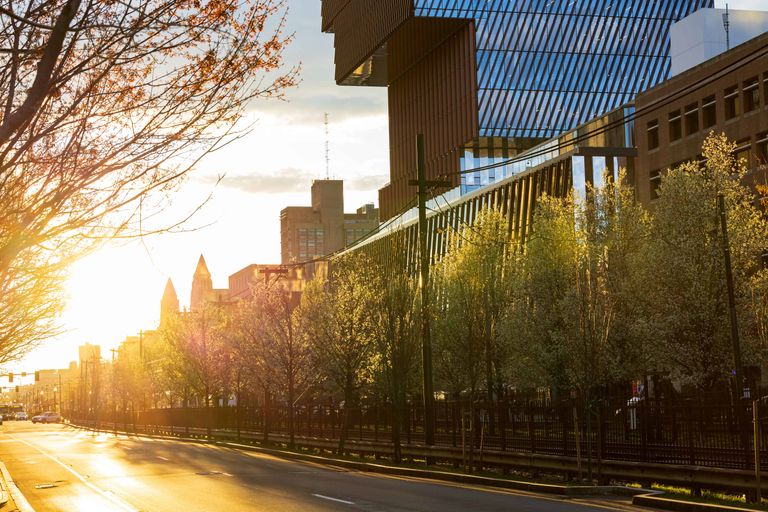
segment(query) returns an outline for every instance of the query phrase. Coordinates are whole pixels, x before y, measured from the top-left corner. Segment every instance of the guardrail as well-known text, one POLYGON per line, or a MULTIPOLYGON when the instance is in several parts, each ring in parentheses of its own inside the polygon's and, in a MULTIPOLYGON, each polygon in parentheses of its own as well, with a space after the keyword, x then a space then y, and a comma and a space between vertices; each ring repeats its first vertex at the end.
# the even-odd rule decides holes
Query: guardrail
MULTIPOLYGON (((694 489, 724 490, 749 493, 755 491, 756 477, 753 471, 690 465, 663 464, 605 459, 592 461, 593 473, 602 481, 614 480, 625 482, 635 482, 648 486, 652 483, 682 486, 694 489)), ((270 433, 265 443, 263 432, 226 429, 211 429, 196 427, 105 422, 86 420, 69 420, 70 425, 97 431, 133 435, 145 435, 184 440, 205 441, 224 443, 248 442, 253 444, 288 445, 288 435, 270 433)), ((587 461, 563 456, 507 451, 486 450, 473 453, 476 467, 525 470, 535 473, 561 474, 569 478, 574 477, 579 471, 586 472, 587 461)), ((466 449, 438 446, 431 447, 417 444, 402 444, 402 454, 405 458, 423 460, 428 459, 460 467, 468 462, 468 454, 466 449)), ((389 458, 394 454, 392 443, 370 441, 350 440, 345 443, 345 452, 359 455, 389 458)), ((325 451, 335 451, 339 440, 304 436, 295 436, 295 448, 325 451)), ((763 492, 768 491, 768 472, 762 472, 761 479, 763 492)))

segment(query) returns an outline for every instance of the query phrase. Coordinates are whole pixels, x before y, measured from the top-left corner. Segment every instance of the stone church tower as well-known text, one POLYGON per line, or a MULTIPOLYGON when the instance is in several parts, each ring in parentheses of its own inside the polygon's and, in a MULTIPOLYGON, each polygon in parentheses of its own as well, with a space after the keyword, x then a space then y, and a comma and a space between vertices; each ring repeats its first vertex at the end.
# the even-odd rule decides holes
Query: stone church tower
POLYGON ((165 325, 168 319, 179 312, 179 301, 172 281, 169 277, 161 300, 160 323, 161 326, 165 325))
POLYGON ((190 305, 190 311, 198 311, 204 308, 205 303, 209 301, 213 293, 212 279, 203 255, 200 256, 193 278, 190 305))

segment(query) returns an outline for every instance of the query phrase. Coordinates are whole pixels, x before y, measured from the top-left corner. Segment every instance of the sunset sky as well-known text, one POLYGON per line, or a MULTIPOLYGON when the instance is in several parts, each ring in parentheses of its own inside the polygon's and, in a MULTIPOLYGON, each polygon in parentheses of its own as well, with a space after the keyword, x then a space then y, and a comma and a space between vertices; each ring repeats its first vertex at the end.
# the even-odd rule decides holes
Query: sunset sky
MULTIPOLYGON (((377 199, 377 189, 388 181, 388 143, 385 88, 337 87, 333 79, 333 37, 320 32, 320 0, 290 0, 288 30, 297 37, 286 53, 287 65, 302 64, 302 84, 288 92, 288 102, 262 101, 252 104, 247 121, 257 121, 252 133, 204 161, 174 199, 174 209, 192 209, 212 193, 213 197, 187 227, 187 232, 153 237, 137 242, 110 245, 74 265, 68 284, 68 306, 60 320, 67 332, 31 353, 26 360, 7 369, 16 371, 63 367, 77 358, 77 346, 87 342, 101 345, 103 358, 126 337, 156 326, 159 316, 159 302, 167 278, 171 276, 183 307, 188 305, 192 275, 200 253, 204 253, 216 287, 226 287, 227 276, 251 263, 278 263, 280 258, 279 211, 288 205, 308 205, 311 180, 325 177, 323 113, 330 113, 331 170, 333 177, 345 180, 345 201, 347 212, 377 199), (219 174, 226 174, 225 180, 215 186, 219 174)), ((765 0, 736 0, 728 2, 732 9, 767 9, 765 0)))

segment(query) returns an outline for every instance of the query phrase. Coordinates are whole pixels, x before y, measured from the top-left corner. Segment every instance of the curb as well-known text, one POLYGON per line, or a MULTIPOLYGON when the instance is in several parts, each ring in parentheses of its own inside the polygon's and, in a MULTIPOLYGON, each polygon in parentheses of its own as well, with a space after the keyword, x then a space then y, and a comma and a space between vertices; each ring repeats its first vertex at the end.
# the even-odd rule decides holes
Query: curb
POLYGON ((722 505, 702 503, 666 498, 661 495, 647 494, 649 495, 638 495, 633 498, 632 503, 634 505, 678 512, 757 512, 753 509, 722 505))
MULTIPOLYGON (((206 444, 268 455, 284 459, 288 459, 373 473, 435 480, 456 483, 468 484, 553 495, 572 497, 623 496, 629 497, 654 492, 649 490, 615 486, 571 486, 519 481, 423 469, 396 467, 371 463, 351 461, 243 444, 234 442, 170 436, 126 433, 117 431, 121 435, 206 444)), ((74 426, 70 424, 70 427, 82 430, 97 431, 90 428, 74 426)), ((106 434, 114 431, 105 431, 106 434)))
POLYGON ((0 507, 4 507, 8 503, 9 499, 9 493, 6 489, 6 487, 10 487, 10 476, 7 471, 5 467, 4 463, 0 462, 0 470, 2 473, 2 478, 0 478, 0 507))
POLYGON ((0 472, 7 488, 3 494, 2 507, 7 503, 9 494, 15 504, 18 512, 35 512, 33 507, 29 503, 18 488, 16 484, 13 480, 5 464, 0 461, 0 472))

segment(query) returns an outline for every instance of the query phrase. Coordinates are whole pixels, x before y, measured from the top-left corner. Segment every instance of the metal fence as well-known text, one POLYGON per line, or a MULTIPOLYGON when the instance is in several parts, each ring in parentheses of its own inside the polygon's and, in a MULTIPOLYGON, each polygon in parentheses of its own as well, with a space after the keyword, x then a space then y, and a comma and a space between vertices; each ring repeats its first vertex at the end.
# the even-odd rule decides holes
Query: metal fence
MULTIPOLYGON (((576 457, 583 459, 625 461, 754 470, 755 465, 754 415, 756 411, 760 467, 768 470, 767 429, 768 405, 750 401, 722 405, 690 400, 686 401, 636 400, 609 403, 605 401, 589 405, 574 400, 555 404, 539 401, 504 400, 492 404, 462 401, 436 401, 436 445, 499 453, 507 452, 576 457)), ((104 413, 88 418, 132 424, 239 431, 253 433, 288 434, 290 430, 288 408, 280 405, 269 406, 152 409, 133 414, 117 414, 104 413)), ((298 404, 294 408, 294 434, 299 437, 338 440, 345 421, 348 425, 347 440, 392 443, 392 406, 374 402, 348 408, 330 401, 298 404)), ((401 440, 402 445, 421 445, 424 441, 424 417, 421 405, 409 403, 402 415, 401 440)))

